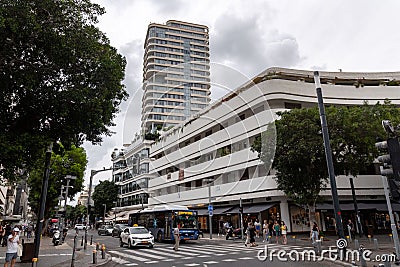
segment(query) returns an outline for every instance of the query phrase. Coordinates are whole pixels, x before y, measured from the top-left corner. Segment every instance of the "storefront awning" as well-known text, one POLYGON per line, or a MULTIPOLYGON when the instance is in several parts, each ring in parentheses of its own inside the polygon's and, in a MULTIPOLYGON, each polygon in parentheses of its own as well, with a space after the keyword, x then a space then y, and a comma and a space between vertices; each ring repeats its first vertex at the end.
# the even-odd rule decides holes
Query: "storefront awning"
MULTIPOLYGON (((228 210, 232 209, 232 206, 227 206, 225 207, 214 207, 213 214, 215 215, 219 215, 227 213, 228 210)), ((208 210, 207 213, 208 215, 208 210)))
MULTIPOLYGON (((388 208, 386 203, 357 203, 357 206, 359 210, 371 210, 384 211, 388 211, 388 208)), ((333 210, 333 204, 327 203, 321 203, 317 204, 316 209, 321 210, 333 210)), ((340 209, 343 211, 354 210, 354 204, 352 203, 342 203, 344 204, 340 204, 340 209)), ((393 211, 400 211, 400 203, 392 203, 392 207, 393 211)))
POLYGON ((209 215, 208 214, 208 210, 206 209, 199 209, 201 210, 197 210, 198 217, 199 216, 209 215))
MULTIPOLYGON (((257 213, 267 210, 272 207, 276 205, 278 203, 267 203, 263 204, 245 205, 243 207, 243 212, 244 214, 257 213)), ((235 207, 230 210, 224 213, 230 214, 234 214, 239 213, 239 206, 235 206, 235 207)))

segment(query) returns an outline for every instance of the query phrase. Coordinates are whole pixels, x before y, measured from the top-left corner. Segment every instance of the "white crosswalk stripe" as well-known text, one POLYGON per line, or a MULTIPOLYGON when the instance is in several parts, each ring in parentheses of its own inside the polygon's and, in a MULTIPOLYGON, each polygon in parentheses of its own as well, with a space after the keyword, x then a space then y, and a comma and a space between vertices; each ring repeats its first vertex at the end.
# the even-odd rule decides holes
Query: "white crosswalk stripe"
MULTIPOLYGON (((213 264, 216 265, 223 262, 227 263, 231 262, 244 261, 255 259, 258 251, 264 248, 264 244, 254 247, 245 247, 243 242, 238 243, 228 244, 225 243, 221 244, 192 244, 184 244, 180 246, 178 251, 172 251, 172 244, 164 244, 156 245, 151 249, 130 249, 112 250, 108 252, 112 255, 112 260, 120 265, 117 266, 156 266, 162 262, 166 263, 171 262, 180 261, 183 266, 201 266, 209 264, 213 264)), ((292 249, 303 250, 313 247, 303 247, 295 245, 268 244, 268 248, 277 248, 285 250, 294 250, 292 249)))

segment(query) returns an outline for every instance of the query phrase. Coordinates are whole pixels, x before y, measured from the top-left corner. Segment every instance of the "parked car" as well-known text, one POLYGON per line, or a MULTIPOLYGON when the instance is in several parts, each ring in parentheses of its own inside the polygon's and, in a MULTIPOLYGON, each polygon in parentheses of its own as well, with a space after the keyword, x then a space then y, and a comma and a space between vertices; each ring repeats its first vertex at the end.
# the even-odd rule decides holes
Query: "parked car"
POLYGON ((113 227, 112 225, 105 225, 101 226, 98 230, 98 235, 112 235, 113 227))
POLYGON ((145 246, 151 248, 154 246, 154 236, 146 228, 141 226, 136 226, 138 227, 129 227, 125 228, 121 234, 120 239, 120 246, 123 247, 125 243, 126 245, 127 243, 129 249, 130 248, 141 246, 145 246))
POLYGON ((126 228, 130 226, 126 224, 115 224, 112 231, 112 237, 117 237, 119 238, 121 234, 121 232, 126 228))
POLYGON ((85 225, 81 224, 76 224, 74 229, 77 230, 83 230, 87 227, 85 225))

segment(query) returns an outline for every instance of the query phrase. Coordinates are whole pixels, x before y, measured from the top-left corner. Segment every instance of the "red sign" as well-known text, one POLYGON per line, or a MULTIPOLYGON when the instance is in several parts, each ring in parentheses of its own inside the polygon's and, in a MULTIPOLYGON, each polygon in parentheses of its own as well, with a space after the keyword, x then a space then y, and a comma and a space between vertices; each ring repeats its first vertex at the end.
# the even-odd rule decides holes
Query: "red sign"
POLYGON ((51 219, 52 224, 53 223, 57 223, 58 221, 58 219, 51 219))
POLYGON ((179 175, 178 179, 181 181, 184 180, 184 169, 179 169, 179 175))

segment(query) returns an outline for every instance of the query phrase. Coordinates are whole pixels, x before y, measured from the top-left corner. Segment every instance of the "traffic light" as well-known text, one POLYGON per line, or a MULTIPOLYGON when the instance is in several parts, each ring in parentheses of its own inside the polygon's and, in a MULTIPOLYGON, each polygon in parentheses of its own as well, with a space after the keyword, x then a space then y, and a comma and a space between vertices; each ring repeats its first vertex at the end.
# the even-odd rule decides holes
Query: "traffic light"
POLYGON ((400 199, 400 146, 399 141, 397 137, 392 137, 385 141, 375 143, 375 146, 380 150, 389 152, 388 154, 382 155, 376 159, 384 165, 381 168, 381 175, 389 177, 388 181, 390 188, 391 194, 393 199, 400 199))
POLYGON ((400 146, 399 142, 397 138, 390 138, 386 141, 378 142, 375 145, 378 149, 383 150, 387 150, 389 154, 382 155, 378 157, 378 161, 382 163, 383 163, 383 170, 381 171, 381 175, 390 177, 395 179, 396 180, 400 180, 400 146))

